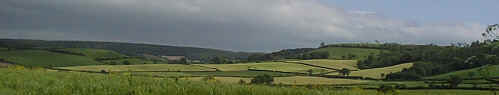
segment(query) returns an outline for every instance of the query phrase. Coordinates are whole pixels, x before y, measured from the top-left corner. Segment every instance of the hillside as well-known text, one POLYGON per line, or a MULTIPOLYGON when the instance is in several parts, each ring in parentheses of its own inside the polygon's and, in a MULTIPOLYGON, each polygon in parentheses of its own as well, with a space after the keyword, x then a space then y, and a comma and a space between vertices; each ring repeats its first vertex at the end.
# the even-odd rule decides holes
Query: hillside
MULTIPOLYGON (((404 68, 405 69, 409 68, 413 66, 413 63, 403 63, 405 64, 401 64, 393 66, 380 68, 367 69, 356 71, 352 71, 349 76, 357 76, 373 78, 378 79, 384 79, 382 75, 381 77, 382 74, 387 75, 391 73, 401 72, 404 68)), ((335 72, 336 73, 331 73, 327 75, 339 75, 339 73, 335 72)))
POLYGON ((58 49, 55 51, 69 52, 67 53, 79 54, 90 57, 97 59, 110 58, 121 58, 126 56, 124 55, 113 51, 101 49, 79 48, 66 48, 64 49, 58 49))
POLYGON ((144 44, 134 43, 109 42, 84 41, 55 41, 35 40, 13 39, 0 39, 0 47, 5 47, 5 46, 17 48, 41 48, 45 49, 50 48, 88 48, 103 49, 115 51, 119 53, 131 56, 141 56, 145 54, 160 56, 187 56, 192 59, 201 59, 206 57, 219 56, 224 56, 234 58, 245 58, 251 53, 235 52, 212 49, 203 48, 187 47, 174 46, 160 45, 144 44))
POLYGON ((342 47, 326 47, 324 48, 320 48, 306 53, 323 52, 328 52, 329 54, 329 59, 353 59, 357 60, 359 59, 363 59, 367 58, 367 56, 371 54, 375 55, 380 53, 382 51, 378 49, 360 48, 342 47))
POLYGON ((59 53, 52 52, 40 50, 13 50, 9 51, 5 50, 1 50, 3 51, 0 51, 0 59, 3 59, 4 61, 11 62, 15 64, 17 64, 27 66, 39 66, 43 67, 52 66, 70 66, 89 65, 102 64, 102 63, 95 61, 92 57, 74 55, 59 53))
POLYGON ((484 76, 495 77, 499 77, 499 65, 488 65, 484 66, 470 69, 463 70, 451 72, 449 73, 438 75, 430 77, 427 78, 429 79, 446 79, 450 77, 451 76, 459 76, 467 78, 483 78, 484 76))

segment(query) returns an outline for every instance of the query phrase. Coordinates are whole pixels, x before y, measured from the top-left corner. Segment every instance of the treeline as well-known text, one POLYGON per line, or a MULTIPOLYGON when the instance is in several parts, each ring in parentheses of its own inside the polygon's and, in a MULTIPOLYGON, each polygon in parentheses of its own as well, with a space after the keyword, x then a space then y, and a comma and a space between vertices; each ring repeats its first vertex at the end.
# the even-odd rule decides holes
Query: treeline
POLYGON ((483 42, 477 41, 470 44, 458 43, 460 44, 454 44, 451 46, 421 45, 398 45, 394 44, 389 48, 385 48, 389 51, 383 52, 376 56, 368 56, 368 58, 364 60, 359 61, 359 68, 364 69, 391 66, 404 63, 411 62, 415 62, 414 66, 410 68, 406 69, 399 73, 393 73, 387 75, 387 79, 392 80, 416 80, 421 79, 425 76, 431 76, 455 71, 460 70, 474 68, 486 65, 487 64, 498 64, 499 58, 495 55, 499 54, 499 42, 495 41, 487 42, 483 42))
POLYGON ((330 54, 329 52, 310 52, 317 49, 318 48, 298 48, 296 49, 287 49, 276 52, 266 54, 262 53, 258 54, 253 54, 248 57, 248 62, 270 61, 273 60, 292 59, 300 59, 304 60, 313 59, 325 59, 329 58, 330 54))

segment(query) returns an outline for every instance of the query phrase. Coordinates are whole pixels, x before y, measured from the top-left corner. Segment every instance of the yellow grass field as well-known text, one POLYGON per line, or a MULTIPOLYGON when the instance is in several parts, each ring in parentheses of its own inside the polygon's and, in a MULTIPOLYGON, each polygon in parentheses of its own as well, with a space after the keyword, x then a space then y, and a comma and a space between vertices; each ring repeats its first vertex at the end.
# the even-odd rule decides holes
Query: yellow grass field
POLYGON ((292 62, 299 62, 307 64, 319 66, 324 67, 332 68, 337 69, 341 69, 346 68, 352 70, 360 70, 357 67, 357 61, 355 60, 332 60, 322 59, 319 59, 315 60, 309 60, 293 61, 289 61, 292 62))
MULTIPOLYGON (((409 68, 413 66, 413 63, 403 63, 405 64, 401 64, 393 66, 388 67, 380 68, 367 69, 358 71, 352 71, 350 74, 350 76, 359 76, 372 78, 379 79, 384 79, 381 76, 382 72, 383 73, 386 75, 390 73, 400 72, 401 71, 405 68, 409 68)), ((340 74, 336 72, 334 73, 326 74, 329 75, 338 75, 340 74)))
POLYGON ((265 70, 275 71, 288 72, 292 72, 307 73, 308 70, 312 69, 314 74, 317 73, 319 73, 331 71, 331 70, 324 69, 310 66, 305 65, 301 64, 292 63, 276 62, 266 62, 264 63, 254 63, 234 64, 195 64, 197 65, 209 67, 214 68, 216 68, 222 71, 247 71, 248 69, 265 70))
POLYGON ((215 71, 215 69, 208 68, 196 65, 192 65, 174 64, 145 64, 141 65, 100 65, 86 66, 82 66, 62 67, 58 67, 58 69, 63 69, 81 71, 93 71, 98 72, 102 70, 114 72, 119 71, 215 71))

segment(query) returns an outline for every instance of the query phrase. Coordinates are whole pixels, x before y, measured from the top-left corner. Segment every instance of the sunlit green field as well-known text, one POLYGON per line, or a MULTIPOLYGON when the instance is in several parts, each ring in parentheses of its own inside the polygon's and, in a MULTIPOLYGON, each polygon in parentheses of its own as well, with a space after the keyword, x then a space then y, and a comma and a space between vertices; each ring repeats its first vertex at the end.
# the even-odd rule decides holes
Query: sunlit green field
MULTIPOLYGON (((413 63, 403 63, 405 64, 401 64, 393 66, 380 68, 367 69, 363 70, 356 71, 352 71, 349 76, 359 76, 373 78, 379 79, 383 79, 383 76, 382 78, 381 74, 385 74, 386 75, 390 73, 393 73, 402 71, 404 68, 408 68, 412 67, 413 63)), ((339 73, 335 72, 336 73, 331 73, 327 75, 339 75, 339 73)))
POLYGON ((142 71, 140 72, 149 71, 153 72, 160 71, 215 71, 215 69, 208 68, 196 65, 173 64, 172 64, 143 64, 139 65, 100 65, 86 66, 82 66, 62 67, 58 67, 58 69, 74 70, 79 71, 88 71, 99 72, 103 70, 107 71, 108 72, 113 72, 132 71, 142 71))
MULTIPOLYGON (((177 80, 170 78, 157 78, 130 76, 133 75, 128 73, 118 74, 95 74, 72 72, 59 72, 47 71, 42 69, 36 70, 27 70, 12 68, 7 69, 0 69, 0 91, 2 95, 384 95, 373 90, 366 90, 358 88, 348 89, 323 89, 320 87, 309 89, 301 87, 286 87, 255 85, 238 85, 240 84, 206 81, 188 81, 181 79, 177 80)), ((397 90, 398 95, 490 95, 493 93, 489 91, 461 90, 397 90)), ((236 80, 240 78, 231 79, 227 77, 225 78, 214 78, 223 80, 224 79, 236 80)))
POLYGON ((14 50, 10 51, 1 51, 0 54, 0 59, 3 59, 7 61, 26 66, 37 66, 41 67, 52 66, 71 66, 86 65, 90 65, 103 64, 101 63, 96 61, 92 58, 90 57, 73 55, 57 53, 47 51, 37 50, 14 50))
POLYGON ((216 76, 222 76, 241 77, 254 77, 256 76, 265 74, 270 75, 275 77, 288 76, 293 76, 293 74, 284 73, 274 72, 256 71, 223 71, 221 72, 137 72, 133 74, 137 75, 146 76, 165 77, 197 77, 216 76))
POLYGON ((312 65, 331 68, 337 69, 341 69, 345 68, 351 70, 360 70, 357 67, 357 61, 355 60, 336 60, 320 59, 317 59, 313 60, 307 60, 293 61, 290 62, 299 62, 312 65))

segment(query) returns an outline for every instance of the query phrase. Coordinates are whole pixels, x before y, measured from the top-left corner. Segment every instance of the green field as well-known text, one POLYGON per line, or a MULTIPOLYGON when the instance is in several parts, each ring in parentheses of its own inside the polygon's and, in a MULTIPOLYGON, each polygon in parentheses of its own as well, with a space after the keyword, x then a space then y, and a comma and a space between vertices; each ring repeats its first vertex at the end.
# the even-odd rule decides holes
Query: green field
POLYGON ((325 85, 342 84, 358 84, 366 82, 370 82, 367 80, 358 80, 348 79, 330 78, 317 77, 301 76, 295 76, 291 77, 281 77, 275 78, 274 83, 274 84, 278 84, 295 85, 325 85))
POLYGON ((318 59, 314 60, 308 60, 292 61, 289 62, 299 62, 312 65, 331 68, 337 69, 341 69, 346 68, 350 70, 360 70, 357 67, 357 61, 355 60, 333 60, 321 59, 318 59))
POLYGON ((84 56, 71 55, 67 54, 57 53, 47 51, 37 50, 14 50, 10 51, 0 51, 0 59, 3 59, 7 61, 12 62, 16 64, 27 66, 39 66, 43 67, 50 66, 73 66, 86 65, 90 65, 103 64, 101 63, 96 61, 92 58, 84 56))
MULTIPOLYGON (((405 64, 401 64, 393 66, 380 68, 366 69, 365 70, 353 71, 350 74, 350 76, 359 76, 372 78, 379 79, 383 79, 383 76, 382 78, 381 74, 385 74, 386 75, 390 73, 393 73, 402 71, 404 68, 408 68, 412 67, 413 63, 403 63, 405 64)), ((339 73, 335 72, 336 73, 331 73, 327 75, 339 75, 339 73)))
POLYGON ((103 70, 107 71, 108 72, 113 72, 132 71, 140 71, 144 72, 148 71, 152 72, 163 71, 215 71, 215 69, 208 68, 200 66, 194 65, 173 64, 143 64, 141 65, 100 65, 86 66, 82 66, 62 67, 56 67, 59 69, 71 70, 82 71, 88 71, 99 72, 103 70))
POLYGON ((256 71, 223 71, 221 72, 136 72, 133 74, 138 75, 146 76, 165 77, 197 77, 216 76, 222 76, 241 77, 254 77, 258 75, 260 75, 267 74, 275 77, 280 76, 292 76, 293 74, 284 73, 274 72, 256 71))
POLYGON ((209 67, 214 68, 216 68, 222 71, 247 71, 248 69, 261 70, 275 71, 286 72, 290 72, 307 73, 308 70, 313 70, 313 74, 327 72, 332 71, 330 70, 325 69, 309 66, 305 66, 307 65, 293 63, 277 62, 265 62, 263 63, 254 63, 234 64, 195 64, 197 65, 209 67))
MULTIPOLYGON (((155 64, 154 61, 140 58, 127 58, 125 59, 109 60, 104 60, 101 62, 108 64, 123 64, 123 62, 127 61, 131 63, 129 64, 155 64)), ((156 64, 165 64, 168 62, 164 61, 157 61, 156 64)))
POLYGON ((467 78, 482 78, 485 74, 485 76, 494 77, 499 77, 499 65, 492 65, 488 66, 484 66, 476 68, 464 70, 457 71, 449 73, 438 75, 430 77, 427 78, 431 79, 446 79, 453 75, 461 76, 467 78))
POLYGON ((375 55, 380 53, 382 51, 378 49, 374 49, 358 48, 354 48, 336 47, 328 47, 326 48, 322 48, 315 50, 309 52, 309 53, 316 52, 329 52, 330 54, 329 59, 348 59, 348 56, 351 55, 355 55, 355 57, 351 59, 363 59, 367 58, 368 55, 373 54, 375 55))
POLYGON ((65 49, 57 49, 60 51, 64 51, 74 53, 82 54, 86 56, 88 56, 94 58, 119 58, 124 57, 126 56, 113 51, 101 49, 97 49, 81 48, 67 48, 65 49))
MULTIPOLYGON (((299 87, 278 87, 259 85, 241 85, 235 84, 242 80, 248 82, 250 78, 228 77, 215 77, 215 80, 223 81, 225 82, 211 81, 198 81, 203 79, 203 77, 186 78, 176 81, 172 78, 157 78, 134 76, 129 73, 117 74, 97 74, 73 72, 56 72, 39 69, 35 70, 17 69, 5 69, 0 68, 0 92, 4 95, 79 95, 207 95, 293 95, 384 95, 373 90, 365 90, 360 88, 348 89, 310 89, 299 87), (184 81, 186 80, 198 80, 196 81, 184 81)), ((461 90, 398 90, 398 95, 490 95, 493 93, 489 91, 461 90)), ((316 81, 330 83, 364 83, 364 81, 355 81, 339 79, 324 79, 312 77, 284 77, 275 79, 279 82, 296 83, 292 79, 302 79, 296 82, 300 83, 316 81)), ((319 86, 313 86, 317 88, 322 88, 319 86)))

